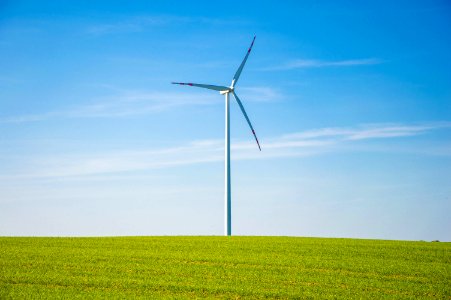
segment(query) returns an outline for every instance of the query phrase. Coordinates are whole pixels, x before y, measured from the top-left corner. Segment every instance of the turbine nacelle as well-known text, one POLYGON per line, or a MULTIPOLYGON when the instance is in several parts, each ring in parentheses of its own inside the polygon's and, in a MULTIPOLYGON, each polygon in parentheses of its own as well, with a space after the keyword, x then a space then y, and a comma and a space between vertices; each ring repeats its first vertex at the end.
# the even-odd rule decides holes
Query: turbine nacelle
POLYGON ((226 90, 220 91, 218 92, 222 95, 224 95, 231 92, 233 93, 234 89, 235 88, 231 87, 226 90))

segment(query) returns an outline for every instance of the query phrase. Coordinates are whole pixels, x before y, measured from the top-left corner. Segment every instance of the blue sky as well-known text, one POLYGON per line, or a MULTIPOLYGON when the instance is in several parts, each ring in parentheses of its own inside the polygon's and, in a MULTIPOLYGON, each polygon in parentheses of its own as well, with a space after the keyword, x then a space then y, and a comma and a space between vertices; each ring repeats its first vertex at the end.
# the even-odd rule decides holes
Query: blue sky
POLYGON ((3 1, 0 5, 0 235, 88 236, 107 235, 222 235, 224 220, 224 98, 212 91, 168 84, 173 81, 229 85, 255 34, 256 42, 237 86, 237 92, 244 104, 262 145, 260 153, 236 102, 231 105, 233 235, 279 235, 451 241, 451 33, 451 6, 448 1, 384 1, 360 3, 353 1, 297 1, 227 2, 149 1, 3 1))

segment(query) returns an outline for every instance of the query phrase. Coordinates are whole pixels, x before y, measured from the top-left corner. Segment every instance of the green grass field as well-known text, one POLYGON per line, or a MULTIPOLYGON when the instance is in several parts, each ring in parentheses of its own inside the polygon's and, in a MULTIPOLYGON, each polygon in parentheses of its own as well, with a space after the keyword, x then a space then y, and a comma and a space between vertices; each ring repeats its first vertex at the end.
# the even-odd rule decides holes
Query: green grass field
POLYGON ((55 298, 75 299, 110 298, 225 298, 229 299, 270 298, 341 298, 345 299, 354 298, 432 298, 451 299, 451 243, 444 243, 343 239, 273 237, 125 237, 99 238, 34 238, 0 237, 0 299, 55 298))

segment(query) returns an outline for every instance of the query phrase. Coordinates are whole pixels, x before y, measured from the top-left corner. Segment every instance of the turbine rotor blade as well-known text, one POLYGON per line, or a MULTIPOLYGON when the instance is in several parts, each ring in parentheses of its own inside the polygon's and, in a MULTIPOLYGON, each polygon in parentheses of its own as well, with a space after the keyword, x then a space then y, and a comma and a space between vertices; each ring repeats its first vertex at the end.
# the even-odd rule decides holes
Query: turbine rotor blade
POLYGON ((246 62, 253 46, 256 36, 254 36, 253 40, 241 64, 237 70, 233 78, 231 87, 233 88, 236 84, 240 76, 246 62))
POLYGON ((238 97, 235 92, 232 92, 243 114, 248 123, 249 126, 253 134, 258 146, 260 151, 261 151, 261 148, 258 139, 248 116, 244 108, 242 103, 238 97))
POLYGON ((189 83, 172 82, 172 84, 185 85, 197 87, 204 88, 212 90, 221 91, 227 91, 231 89, 229 87, 212 85, 203 84, 189 83))

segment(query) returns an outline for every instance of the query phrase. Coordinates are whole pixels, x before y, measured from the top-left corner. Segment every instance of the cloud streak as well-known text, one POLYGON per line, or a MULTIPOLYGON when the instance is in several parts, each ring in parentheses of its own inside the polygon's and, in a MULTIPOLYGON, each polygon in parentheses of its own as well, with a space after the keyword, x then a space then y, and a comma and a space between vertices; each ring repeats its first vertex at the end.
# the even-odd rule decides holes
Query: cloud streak
MULTIPOLYGON (((29 162, 26 169, 13 175, 0 175, 0 179, 4 180, 17 178, 34 179, 69 178, 107 174, 118 174, 122 173, 205 163, 218 162, 223 160, 223 140, 201 140, 192 142, 176 147, 136 151, 132 150, 109 152, 96 155, 85 154, 61 155, 35 158, 34 162, 29 162)), ((360 143, 365 140, 382 139, 416 136, 438 130, 451 128, 451 122, 438 122, 432 123, 410 125, 400 124, 381 124, 363 125, 350 128, 339 128, 335 127, 304 131, 268 138, 261 140, 262 152, 257 152, 257 146, 251 141, 232 141, 233 160, 248 160, 319 155, 336 151, 338 146, 360 143)))
POLYGON ((218 104, 221 98, 214 95, 199 93, 161 92, 128 91, 119 95, 108 97, 104 97, 95 101, 94 103, 78 106, 63 110, 24 115, 4 117, 0 118, 0 123, 19 123, 43 121, 51 119, 78 118, 112 118, 151 114, 165 111, 185 106, 208 105, 218 104))
MULTIPOLYGON (((120 94, 97 99, 92 103, 78 106, 62 110, 24 115, 4 117, 0 117, 0 123, 20 123, 44 121, 51 119, 78 118, 117 118, 153 114, 189 106, 204 106, 222 104, 223 99, 220 95, 210 92, 203 92, 197 89, 194 93, 192 88, 171 92, 118 90, 120 94)), ((245 101, 262 102, 274 101, 283 97, 275 90, 268 87, 243 87, 239 97, 245 101)))
POLYGON ((172 15, 145 15, 143 16, 135 16, 114 22, 93 24, 87 27, 85 31, 87 34, 94 35, 99 35, 114 34, 127 33, 144 32, 150 28, 157 27, 174 25, 181 26, 181 25, 194 23, 199 24, 204 24, 208 26, 219 26, 243 24, 247 23, 247 21, 234 19, 228 20, 211 18, 209 17, 191 17, 172 15))
POLYGON ((384 61, 380 59, 376 58, 367 58, 363 59, 356 59, 344 60, 332 61, 313 59, 296 59, 277 66, 266 68, 263 70, 289 70, 307 68, 314 68, 337 67, 347 67, 360 66, 375 65, 383 63, 384 61))
POLYGON ((384 124, 377 124, 363 125, 353 128, 343 128, 337 127, 325 128, 300 132, 286 135, 282 138, 289 139, 306 139, 331 138, 345 140, 360 140, 380 138, 400 137, 418 135, 431 130, 451 127, 451 122, 438 122, 434 123, 431 123, 415 125, 384 124))
POLYGON ((177 22, 183 21, 179 18, 167 16, 148 16, 146 17, 135 17, 120 21, 107 23, 100 23, 91 25, 86 28, 86 33, 94 35, 100 35, 122 33, 140 32, 147 28, 157 26, 161 26, 177 22))

